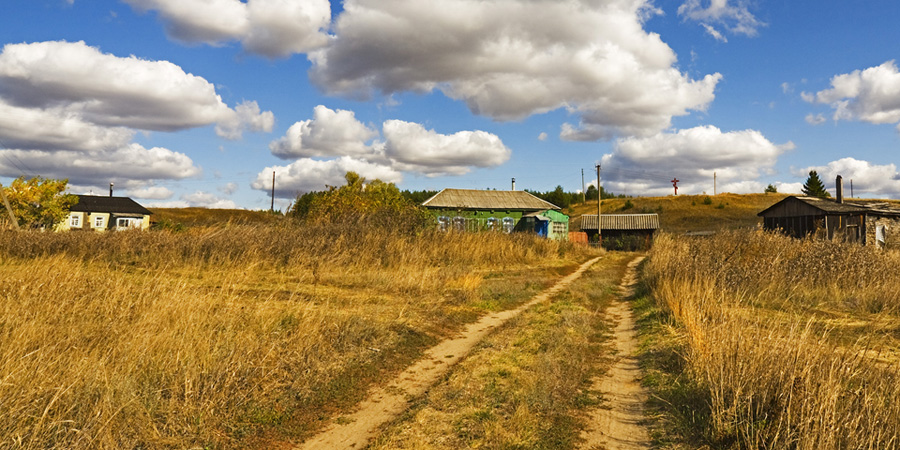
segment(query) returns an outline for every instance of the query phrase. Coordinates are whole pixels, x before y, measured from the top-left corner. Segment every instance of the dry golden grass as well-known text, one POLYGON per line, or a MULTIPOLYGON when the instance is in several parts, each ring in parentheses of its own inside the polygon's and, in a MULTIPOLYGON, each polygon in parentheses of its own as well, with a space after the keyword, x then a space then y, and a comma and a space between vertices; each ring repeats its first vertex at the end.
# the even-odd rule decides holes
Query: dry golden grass
POLYGON ((329 227, 230 227, 181 232, 65 233, 0 233, 0 416, 0 448, 278 448, 312 433, 325 419, 358 401, 368 387, 409 362, 424 348, 488 310, 513 307, 588 256, 589 250, 523 236, 424 233, 415 237, 376 229, 329 227))
MULTIPOLYGON (((706 444, 713 448, 822 449, 900 449, 900 363, 897 359, 897 317, 900 312, 900 278, 895 276, 900 259, 899 253, 879 252, 871 248, 808 240, 800 241, 764 232, 729 232, 712 238, 686 239, 664 234, 657 239, 644 275, 654 298, 672 315, 684 337, 686 352, 684 366, 674 365, 689 380, 683 385, 702 398, 682 399, 699 405, 695 424, 694 444, 706 444)), ((676 404, 669 411, 680 411, 676 404)))

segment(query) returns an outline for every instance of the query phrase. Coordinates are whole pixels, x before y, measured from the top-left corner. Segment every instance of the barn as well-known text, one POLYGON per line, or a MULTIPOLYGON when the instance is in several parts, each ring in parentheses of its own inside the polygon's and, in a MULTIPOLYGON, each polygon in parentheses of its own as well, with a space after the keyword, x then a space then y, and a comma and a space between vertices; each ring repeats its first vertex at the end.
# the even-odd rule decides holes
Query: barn
MULTIPOLYGON (((658 214, 600 214, 599 227, 602 244, 605 248, 628 250, 644 250, 651 248, 653 235, 659 228, 659 219, 658 214)), ((598 242, 598 215, 581 215, 580 227, 583 232, 587 233, 590 242, 598 242)))
POLYGON ((569 217, 561 212, 559 207, 524 191, 510 190, 512 191, 453 189, 442 190, 421 204, 435 216, 439 229, 465 231, 494 230, 506 232, 521 231, 533 232, 548 239, 566 240, 568 236, 569 217))

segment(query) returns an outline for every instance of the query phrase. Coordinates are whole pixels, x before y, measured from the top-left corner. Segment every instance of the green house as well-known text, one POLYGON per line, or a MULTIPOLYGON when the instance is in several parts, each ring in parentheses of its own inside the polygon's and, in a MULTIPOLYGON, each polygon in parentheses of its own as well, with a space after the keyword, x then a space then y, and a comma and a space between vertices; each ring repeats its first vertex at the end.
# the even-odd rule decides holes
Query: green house
POLYGON ((559 207, 524 191, 469 190, 463 189, 444 189, 429 199, 422 203, 436 218, 438 228, 445 231, 453 230, 466 231, 494 230, 509 233, 514 232, 533 232, 550 239, 567 240, 569 217, 559 211, 559 207))

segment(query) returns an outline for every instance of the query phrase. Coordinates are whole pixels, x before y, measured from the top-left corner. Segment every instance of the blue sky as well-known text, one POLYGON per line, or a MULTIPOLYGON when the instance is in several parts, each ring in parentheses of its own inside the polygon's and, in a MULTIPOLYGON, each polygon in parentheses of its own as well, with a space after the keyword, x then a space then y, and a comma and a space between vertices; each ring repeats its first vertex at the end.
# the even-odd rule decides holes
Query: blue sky
POLYGON ((855 196, 900 198, 897 151, 900 140, 900 73, 895 62, 900 52, 900 5, 893 1, 667 0, 428 0, 5 0, 0 28, 0 183, 21 175, 69 178, 72 193, 105 193, 113 181, 118 195, 130 195, 145 205, 269 208, 272 172, 276 175, 276 206, 283 210, 298 193, 340 183, 346 169, 395 183, 403 189, 482 188, 508 189, 514 176, 519 188, 581 190, 581 170, 590 184, 599 161, 605 189, 631 195, 669 195, 673 190, 669 179, 679 178, 679 194, 713 193, 713 173, 717 192, 760 192, 770 183, 783 192, 798 192, 809 170, 816 169, 830 188, 836 175, 853 181, 855 196))

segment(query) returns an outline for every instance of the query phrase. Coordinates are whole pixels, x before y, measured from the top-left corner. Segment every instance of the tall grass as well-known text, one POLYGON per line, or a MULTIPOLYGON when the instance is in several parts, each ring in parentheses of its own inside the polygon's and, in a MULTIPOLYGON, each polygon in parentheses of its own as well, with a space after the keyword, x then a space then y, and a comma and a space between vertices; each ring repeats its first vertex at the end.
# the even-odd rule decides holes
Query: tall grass
POLYGON ((488 234, 402 234, 374 228, 240 226, 183 232, 63 233, 0 233, 0 419, 0 448, 201 448, 266 447, 311 433, 331 412, 353 403, 371 382, 416 356, 418 351, 476 316, 493 290, 510 298, 494 307, 504 307, 521 300, 510 286, 484 279, 487 273, 519 274, 537 280, 554 277, 557 268, 584 258, 583 249, 529 237, 488 234), (527 268, 528 263, 551 270, 527 268))
POLYGON ((687 338, 686 373, 704 394, 710 415, 699 434, 714 448, 817 449, 900 449, 900 362, 896 359, 900 303, 900 279, 896 275, 900 255, 857 246, 809 240, 799 241, 766 232, 727 232, 710 239, 686 239, 664 234, 656 240, 645 274, 654 297, 676 318, 687 338))

